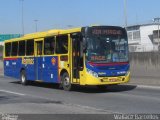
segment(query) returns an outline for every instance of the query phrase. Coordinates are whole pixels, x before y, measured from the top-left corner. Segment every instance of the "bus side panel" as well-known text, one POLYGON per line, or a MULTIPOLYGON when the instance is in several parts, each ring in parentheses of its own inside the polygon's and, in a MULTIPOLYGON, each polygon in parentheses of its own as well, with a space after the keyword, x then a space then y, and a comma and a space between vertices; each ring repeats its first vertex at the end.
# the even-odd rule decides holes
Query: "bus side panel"
POLYGON ((20 76, 20 69, 21 59, 12 59, 10 60, 4 60, 4 75, 7 76, 17 78, 21 77, 20 76))
POLYGON ((42 78, 44 82, 55 83, 59 83, 58 76, 58 57, 48 56, 47 57, 43 57, 42 60, 42 78))
POLYGON ((36 65, 35 60, 35 58, 33 57, 29 57, 31 58, 27 58, 31 61, 27 64, 25 65, 23 65, 26 71, 27 80, 31 80, 32 81, 36 80, 36 78, 35 71, 36 73, 35 68, 35 63, 36 65))
POLYGON ((26 61, 31 61, 26 64, 23 64, 22 62, 22 58, 19 58, 15 60, 4 60, 4 75, 6 76, 13 77, 19 79, 20 77, 20 73, 21 69, 24 69, 26 72, 27 79, 30 80, 35 81, 33 80, 38 80, 36 77, 36 75, 37 69, 41 69, 39 70, 38 71, 38 78, 42 78, 40 79, 39 80, 43 80, 44 82, 55 83, 59 83, 58 76, 58 57, 48 56, 50 57, 39 57, 38 60, 38 67, 37 67, 36 62, 36 58, 35 58, 24 58, 28 60, 26 61), (32 64, 32 59, 33 59, 34 62, 32 64))
POLYGON ((12 65, 12 61, 10 60, 4 60, 4 75, 7 76, 12 77, 13 75, 12 65))
POLYGON ((28 63, 30 64, 22 64, 22 58, 19 58, 15 60, 5 60, 4 63, 4 75, 6 76, 13 77, 18 79, 20 78, 20 74, 22 68, 23 69, 26 71, 26 75, 28 80, 35 80, 35 75, 34 64, 28 63))
POLYGON ((19 79, 20 77, 20 69, 19 65, 21 65, 21 59, 19 57, 17 60, 13 60, 12 64, 13 76, 15 78, 19 79))

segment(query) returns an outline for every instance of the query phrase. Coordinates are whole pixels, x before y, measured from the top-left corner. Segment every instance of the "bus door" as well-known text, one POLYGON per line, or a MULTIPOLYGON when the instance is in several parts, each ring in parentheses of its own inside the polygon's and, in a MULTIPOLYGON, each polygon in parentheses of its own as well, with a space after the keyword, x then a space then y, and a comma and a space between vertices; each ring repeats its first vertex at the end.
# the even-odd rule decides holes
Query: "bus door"
POLYGON ((43 60, 43 56, 42 58, 43 52, 43 39, 36 39, 35 42, 35 74, 36 78, 34 79, 39 80, 43 80, 42 75, 43 63, 42 65, 43 60))
POLYGON ((73 80, 74 83, 79 83, 80 81, 79 82, 80 78, 80 71, 84 70, 83 69, 83 57, 82 42, 82 38, 80 34, 78 33, 73 34, 71 35, 72 41, 72 52, 73 50, 72 55, 72 66, 73 80))

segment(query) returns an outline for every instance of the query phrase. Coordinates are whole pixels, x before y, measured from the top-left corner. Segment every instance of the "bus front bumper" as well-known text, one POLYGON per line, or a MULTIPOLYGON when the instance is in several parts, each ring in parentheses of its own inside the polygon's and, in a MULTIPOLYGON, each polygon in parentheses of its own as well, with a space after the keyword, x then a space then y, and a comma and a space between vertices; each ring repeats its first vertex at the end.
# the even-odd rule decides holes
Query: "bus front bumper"
POLYGON ((94 77, 89 74, 86 75, 86 79, 79 83, 82 85, 108 85, 121 84, 129 82, 130 78, 130 72, 127 72, 129 73, 125 76, 111 77, 97 77, 99 78, 94 77))

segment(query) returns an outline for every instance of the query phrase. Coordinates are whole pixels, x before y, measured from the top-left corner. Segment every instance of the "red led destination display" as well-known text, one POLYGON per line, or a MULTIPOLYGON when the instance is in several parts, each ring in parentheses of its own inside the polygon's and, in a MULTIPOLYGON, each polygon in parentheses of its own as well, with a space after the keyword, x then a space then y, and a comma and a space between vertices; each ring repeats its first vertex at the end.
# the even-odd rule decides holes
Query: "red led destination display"
POLYGON ((92 29, 92 35, 122 35, 123 34, 122 30, 108 29, 92 29))

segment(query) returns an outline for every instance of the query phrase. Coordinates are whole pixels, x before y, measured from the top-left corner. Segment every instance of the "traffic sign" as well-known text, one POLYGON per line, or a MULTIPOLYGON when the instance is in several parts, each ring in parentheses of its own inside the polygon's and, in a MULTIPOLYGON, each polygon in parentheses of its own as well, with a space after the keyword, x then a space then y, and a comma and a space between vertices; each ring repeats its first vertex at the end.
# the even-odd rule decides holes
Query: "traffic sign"
POLYGON ((14 38, 18 38, 22 36, 21 34, 0 34, 0 42, 4 42, 2 41, 7 40, 14 38))

